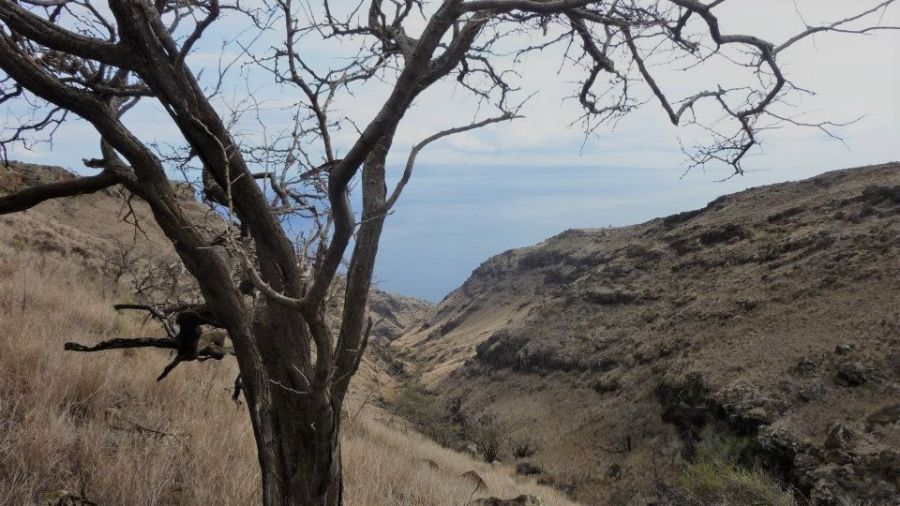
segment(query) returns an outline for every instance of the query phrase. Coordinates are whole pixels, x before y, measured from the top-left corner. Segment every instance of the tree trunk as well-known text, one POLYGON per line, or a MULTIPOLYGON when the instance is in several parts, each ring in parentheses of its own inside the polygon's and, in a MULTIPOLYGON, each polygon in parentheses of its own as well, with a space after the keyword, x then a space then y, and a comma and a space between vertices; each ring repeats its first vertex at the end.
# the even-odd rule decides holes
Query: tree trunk
POLYGON ((255 399, 247 398, 256 439, 262 486, 262 505, 267 506, 338 506, 342 504, 342 479, 339 421, 326 406, 327 414, 316 414, 306 401, 302 409, 291 396, 300 396, 292 392, 280 393, 277 385, 264 395, 270 396, 271 403, 259 402, 255 399))
MULTIPOLYGON (((286 434, 258 448, 262 482, 262 505, 267 506, 339 506, 343 504, 342 491, 342 476, 339 431, 335 430, 331 434, 321 433, 317 431, 307 431, 290 435, 286 434), (322 462, 324 456, 328 463, 322 462)), ((258 417, 270 430, 279 422, 285 421, 290 414, 276 408, 265 414, 259 412, 258 417)), ((287 426, 292 424, 289 420, 287 426)))
POLYGON ((311 378, 308 360, 304 363, 301 347, 291 344, 308 331, 298 313, 276 306, 271 306, 256 315, 253 331, 236 341, 253 344, 243 353, 238 354, 243 388, 254 431, 261 474, 262 502, 263 506, 338 506, 342 504, 342 481, 339 408, 333 405, 329 389, 311 388, 307 378, 311 378))

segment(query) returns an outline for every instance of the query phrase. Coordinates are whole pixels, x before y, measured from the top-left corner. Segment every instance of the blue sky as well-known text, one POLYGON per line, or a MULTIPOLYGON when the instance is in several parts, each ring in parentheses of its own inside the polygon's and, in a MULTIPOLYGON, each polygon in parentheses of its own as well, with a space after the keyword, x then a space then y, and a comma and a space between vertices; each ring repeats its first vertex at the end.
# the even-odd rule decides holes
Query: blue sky
MULTIPOLYGON (((630 116, 587 137, 573 122, 581 113, 572 96, 579 70, 561 64, 560 54, 551 50, 529 55, 519 66, 520 99, 535 93, 521 111, 526 118, 440 140, 419 155, 419 164, 385 229, 376 272, 379 287, 435 301, 460 284, 485 258, 508 249, 532 244, 569 228, 626 225, 704 205, 717 196, 752 186, 802 178, 833 169, 900 160, 900 34, 884 31, 875 36, 825 35, 813 37, 780 55, 783 67, 798 86, 815 90, 815 96, 794 96, 785 114, 803 114, 804 121, 860 121, 838 130, 846 145, 812 129, 786 128, 764 132, 763 147, 744 163, 748 174, 717 184, 728 172, 692 172, 685 176, 679 138, 687 133, 671 126, 653 100, 630 116)), ((451 79, 430 89, 416 102, 399 127, 389 160, 395 166, 403 165, 412 145, 437 131, 467 123, 487 113, 451 79)), ((722 29, 727 33, 753 33, 778 43, 804 27, 792 0, 731 0, 720 7, 722 29)), ((291 126, 283 121, 297 103, 297 90, 269 83, 256 67, 237 65, 217 103, 225 114, 229 106, 251 93, 268 112, 263 124, 271 134, 291 126)), ((65 166, 84 173, 80 159, 97 157, 97 136, 85 122, 72 122, 61 129, 53 142, 11 152, 11 158, 65 166)), ((212 28, 189 60, 196 72, 203 68, 212 76, 221 55, 227 60, 238 54, 236 47, 221 44, 242 30, 239 21, 228 19, 212 28)), ((178 130, 160 106, 147 102, 125 116, 137 135, 149 142, 178 141, 178 130)), ((362 126, 372 118, 389 90, 387 84, 375 82, 335 101, 335 114, 345 114, 362 126)), ((740 82, 742 76, 727 67, 715 66, 696 73, 663 73, 661 82, 682 97, 719 82, 740 82)), ((796 0, 796 5, 810 24, 843 18, 878 1, 796 0)), ((310 39, 299 47, 314 65, 328 66, 349 50, 310 39)), ((237 137, 260 141, 260 125, 247 121, 234 130, 237 137)), ((354 140, 352 128, 334 136, 339 156, 354 140)), ((900 9, 896 6, 883 15, 884 24, 900 25, 900 9)), ((22 110, 8 104, 2 111, 10 125, 22 110)), ((262 38, 255 47, 265 51, 275 41, 262 38)), ((522 43, 533 43, 535 34, 522 35, 522 43)))

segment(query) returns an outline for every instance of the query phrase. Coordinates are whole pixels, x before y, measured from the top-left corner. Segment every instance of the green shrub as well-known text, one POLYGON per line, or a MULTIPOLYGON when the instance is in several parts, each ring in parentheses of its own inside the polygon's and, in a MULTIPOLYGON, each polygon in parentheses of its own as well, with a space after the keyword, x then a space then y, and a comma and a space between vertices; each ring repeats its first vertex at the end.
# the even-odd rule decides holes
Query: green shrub
POLYGON ((758 470, 738 468, 724 463, 699 462, 687 465, 677 480, 676 485, 681 504, 690 505, 755 506, 794 506, 796 502, 792 494, 782 488, 778 482, 758 470))
POLYGON ((480 454, 484 461, 489 463, 499 459, 501 450, 509 432, 508 427, 498 421, 495 415, 491 414, 484 414, 477 418, 473 427, 470 428, 471 436, 478 448, 480 454))
POLYGON ((756 464, 754 455, 758 450, 758 444, 754 438, 738 436, 723 430, 716 430, 713 425, 707 425, 702 430, 699 436, 700 440, 694 444, 693 461, 698 462, 717 463, 738 466, 752 467, 756 464))
POLYGON ((700 434, 700 441, 695 445, 693 461, 685 466, 675 482, 676 504, 687 506, 796 506, 796 501, 792 493, 784 489, 778 481, 764 473, 753 460, 752 454, 755 449, 755 441, 751 438, 735 436, 724 432, 718 432, 711 426, 706 426, 700 434))
POLYGON ((442 406, 437 397, 427 392, 417 383, 410 383, 399 392, 394 408, 395 413, 413 423, 417 429, 441 445, 447 447, 452 446, 459 438, 460 428, 458 424, 452 422, 447 416, 446 409, 442 406))

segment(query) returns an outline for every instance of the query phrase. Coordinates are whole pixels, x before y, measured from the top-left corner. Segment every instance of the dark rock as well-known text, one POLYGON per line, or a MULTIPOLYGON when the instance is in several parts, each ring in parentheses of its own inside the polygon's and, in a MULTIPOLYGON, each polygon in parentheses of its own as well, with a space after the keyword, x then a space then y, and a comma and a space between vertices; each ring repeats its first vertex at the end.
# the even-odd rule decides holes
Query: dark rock
POLYGON ((802 359, 797 364, 796 368, 799 373, 804 375, 809 374, 815 371, 817 367, 816 363, 808 359, 802 359))
POLYGON ((662 383, 655 389, 655 394, 663 409, 661 416, 664 421, 671 423, 680 429, 686 440, 694 440, 699 429, 715 420, 718 414, 716 409, 709 400, 710 391, 703 376, 698 373, 690 373, 682 380, 676 383, 662 383))
POLYGON ((825 443, 825 448, 831 450, 836 450, 845 449, 856 436, 856 435, 850 428, 843 424, 838 423, 831 426, 828 431, 825 443))
POLYGON ((531 495, 521 495, 512 499, 500 499, 495 497, 481 498, 467 503, 467 506, 543 506, 544 504, 543 500, 539 497, 531 495))
POLYGON ((644 353, 635 353, 634 357, 638 364, 644 365, 650 363, 654 361, 656 357, 650 354, 644 353))
POLYGON ((566 253, 557 250, 543 249, 537 249, 523 254, 518 261, 518 270, 524 271, 568 264, 574 264, 572 257, 566 253))
POLYGON ((707 246, 730 241, 734 239, 739 240, 748 238, 750 234, 743 226, 733 223, 728 223, 723 226, 705 231, 700 237, 701 244, 707 246))
POLYGON ((627 258, 638 260, 655 260, 661 257, 660 251, 653 250, 641 244, 629 244, 624 251, 627 258))
POLYGON ((600 372, 607 372, 619 366, 619 362, 613 359, 609 358, 603 358, 594 363, 593 370, 600 372))
POLYGON ((821 382, 816 382, 811 384, 801 386, 798 390, 798 395, 801 401, 806 402, 810 402, 822 399, 827 392, 826 388, 821 382))
POLYGON ((587 360, 575 351, 547 340, 533 339, 503 329, 493 334, 486 340, 476 346, 476 359, 480 362, 498 369, 511 368, 516 371, 527 373, 540 373, 554 371, 588 371, 595 370, 598 365, 605 368, 618 364, 614 361, 604 361, 598 362, 587 360))
POLYGON ((892 186, 876 186, 867 187, 862 194, 862 200, 875 205, 886 203, 895 205, 900 204, 900 185, 892 186))
POLYGON ((493 334, 486 340, 476 346, 476 356, 478 360, 500 368, 514 367, 518 365, 520 361, 520 350, 528 343, 528 339, 521 336, 513 336, 508 331, 502 330, 493 334))
POLYGON ((608 379, 601 378, 594 381, 592 385, 591 384, 592 389, 601 394, 603 394, 615 392, 621 389, 621 385, 618 379, 614 378, 608 379))
POLYGON ((843 355, 850 353, 853 349, 853 346, 849 344, 840 344, 835 347, 835 353, 843 355))
POLYGON ((389 374, 393 376, 405 376, 407 372, 405 363, 403 361, 394 359, 390 361, 387 369, 389 374))
POLYGON ((543 281, 545 285, 566 285, 572 283, 582 276, 582 272, 570 267, 565 267, 558 269, 553 269, 549 270, 544 274, 543 281))
POLYGON ((606 474, 608 478, 614 481, 620 479, 623 475, 623 471, 622 467, 618 464, 611 464, 607 470, 606 474))
POLYGON ((770 223, 779 223, 787 221, 792 217, 803 212, 805 208, 801 207, 793 207, 774 214, 767 217, 767 221, 770 223))
POLYGON ((759 307, 759 301, 747 299, 737 300, 736 304, 741 311, 747 312, 752 311, 759 307))
POLYGON ((874 379, 874 368, 866 364, 859 362, 846 362, 840 366, 839 370, 835 378, 835 382, 841 386, 850 387, 856 387, 868 383, 874 379))
POLYGON ((444 336, 451 332, 461 324, 460 319, 453 319, 444 323, 438 330, 440 336, 444 336))
POLYGON ((586 294, 586 298, 591 302, 600 305, 607 305, 626 304, 634 301, 639 297, 636 293, 607 288, 603 288, 591 291, 586 294))
POLYGON ((698 209, 679 213, 662 219, 663 228, 670 229, 677 225, 685 222, 703 213, 707 209, 698 209))
POLYGON ((871 426, 878 425, 888 425, 900 423, 900 404, 893 404, 884 407, 881 409, 869 415, 866 419, 867 423, 871 426))
POLYGON ((539 466, 535 464, 528 462, 521 462, 516 465, 516 474, 524 476, 529 476, 541 474, 543 473, 543 469, 539 466))
POLYGON ((788 403, 784 400, 763 392, 753 385, 741 384, 724 390, 718 397, 719 401, 728 414, 729 424, 732 428, 741 431, 755 432, 761 426, 771 424, 787 410, 788 403))
POLYGON ((808 481, 811 482, 810 504, 823 505, 837 505, 846 504, 846 498, 853 498, 856 504, 887 505, 896 505, 900 486, 900 453, 892 450, 885 450, 874 454, 853 454, 846 463, 839 464, 835 463, 823 464, 807 472, 808 481))

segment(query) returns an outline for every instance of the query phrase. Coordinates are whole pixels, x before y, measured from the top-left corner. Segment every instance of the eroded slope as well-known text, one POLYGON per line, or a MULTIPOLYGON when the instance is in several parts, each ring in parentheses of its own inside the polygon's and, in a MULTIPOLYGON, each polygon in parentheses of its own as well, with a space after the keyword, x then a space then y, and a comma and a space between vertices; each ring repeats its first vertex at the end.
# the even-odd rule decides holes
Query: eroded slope
POLYGON ((827 503, 842 495, 889 505, 900 492, 900 305, 900 164, 831 172, 806 181, 757 188, 718 199, 703 209, 624 228, 568 231, 535 246, 503 253, 482 264, 465 283, 395 344, 408 361, 419 364, 423 382, 447 399, 462 398, 462 410, 471 414, 491 412, 539 442, 541 449, 531 460, 544 470, 545 479, 592 503, 647 493, 670 480, 685 442, 689 445, 704 424, 716 423, 758 440, 771 469, 818 502, 827 503))

